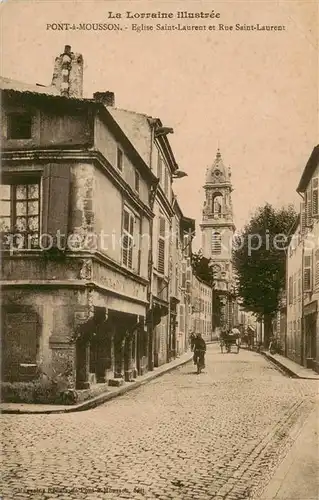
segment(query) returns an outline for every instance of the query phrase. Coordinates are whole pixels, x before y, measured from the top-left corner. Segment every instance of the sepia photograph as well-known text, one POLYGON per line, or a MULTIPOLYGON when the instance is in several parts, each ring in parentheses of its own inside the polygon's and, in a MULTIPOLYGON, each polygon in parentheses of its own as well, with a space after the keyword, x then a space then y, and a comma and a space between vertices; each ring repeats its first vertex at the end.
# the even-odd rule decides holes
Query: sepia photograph
POLYGON ((319 496, 318 466, 319 452, 319 90, 319 0, 1 0, 0 90, 1 94, 1 180, 0 184, 1 334, 1 463, 0 500, 317 500, 319 496))

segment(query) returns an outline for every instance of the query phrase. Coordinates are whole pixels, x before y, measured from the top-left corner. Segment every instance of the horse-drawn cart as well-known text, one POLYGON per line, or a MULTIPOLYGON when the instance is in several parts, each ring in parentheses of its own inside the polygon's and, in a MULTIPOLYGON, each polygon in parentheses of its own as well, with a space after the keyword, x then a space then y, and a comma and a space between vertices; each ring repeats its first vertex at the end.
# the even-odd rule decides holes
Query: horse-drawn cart
POLYGON ((220 339, 220 345, 221 353, 228 353, 232 352, 232 348, 234 348, 234 353, 238 354, 240 347, 240 334, 238 333, 226 332, 221 334, 220 339))

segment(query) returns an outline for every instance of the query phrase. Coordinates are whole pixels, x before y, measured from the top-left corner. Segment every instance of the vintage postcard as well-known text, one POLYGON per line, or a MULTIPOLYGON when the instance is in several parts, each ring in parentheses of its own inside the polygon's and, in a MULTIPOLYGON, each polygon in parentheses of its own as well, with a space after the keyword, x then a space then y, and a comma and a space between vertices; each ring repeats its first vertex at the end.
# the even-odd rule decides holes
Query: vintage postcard
POLYGON ((1 180, 0 187, 1 269, 1 374, 2 452, 1 499, 130 500, 314 500, 318 498, 319 258, 318 0, 41 0, 2 0, 0 78, 1 102, 1 180))

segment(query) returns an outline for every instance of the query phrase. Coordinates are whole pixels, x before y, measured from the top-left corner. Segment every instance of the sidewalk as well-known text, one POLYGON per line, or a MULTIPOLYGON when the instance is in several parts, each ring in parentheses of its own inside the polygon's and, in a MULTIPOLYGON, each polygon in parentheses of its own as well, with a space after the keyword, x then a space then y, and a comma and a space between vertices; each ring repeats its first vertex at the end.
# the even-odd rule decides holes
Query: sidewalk
POLYGON ((102 404, 107 401, 124 394, 127 392, 135 389, 168 372, 185 364, 192 360, 193 354, 194 353, 188 352, 176 359, 159 367, 158 367, 142 376, 139 376, 137 380, 133 382, 128 382, 119 387, 108 387, 107 391, 97 396, 75 405, 51 405, 35 404, 13 403, 0 403, 0 411, 4 414, 47 414, 66 413, 84 411, 95 407, 102 404))
POLYGON ((319 374, 312 370, 304 367, 292 361, 284 356, 277 354, 272 355, 269 351, 264 351, 260 353, 277 365, 285 371, 292 377, 296 378, 305 379, 319 380, 319 374))
POLYGON ((318 443, 318 406, 308 418, 302 427, 287 455, 281 463, 265 489, 259 500, 317 500, 319 496, 318 465, 318 443))

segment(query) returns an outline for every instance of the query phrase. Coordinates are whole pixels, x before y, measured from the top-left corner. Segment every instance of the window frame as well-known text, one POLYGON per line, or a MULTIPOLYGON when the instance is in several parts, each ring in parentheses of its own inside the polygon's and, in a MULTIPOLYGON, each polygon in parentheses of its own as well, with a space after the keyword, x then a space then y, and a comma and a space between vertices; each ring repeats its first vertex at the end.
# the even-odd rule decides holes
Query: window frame
POLYGON ((303 278, 304 282, 304 292, 311 292, 312 290, 312 256, 311 254, 309 255, 305 255, 304 258, 304 274, 303 278), (308 285, 309 283, 309 286, 305 286, 308 285), (308 264, 305 263, 308 262, 308 264), (308 259, 310 260, 305 260, 308 259))
POLYGON ((135 245, 134 238, 136 220, 136 216, 131 209, 124 204, 122 212, 122 236, 121 241, 122 245, 121 252, 121 264, 126 268, 132 271, 134 270, 134 249, 135 245), (131 246, 127 248, 124 248, 125 237, 132 242, 131 246), (125 228, 125 214, 128 214, 128 229, 125 228), (131 224, 132 220, 132 232, 130 232, 131 224), (124 252, 128 253, 125 259, 124 252))
POLYGON ((161 275, 165 275, 166 267, 166 222, 167 224, 166 218, 161 213, 159 216, 159 222, 158 241, 158 245, 157 266, 157 270, 161 275), (161 223, 163 223, 162 229, 161 227, 161 223), (163 256, 161 255, 159 254, 163 254, 163 256))
MULTIPOLYGON (((42 175, 34 172, 16 175, 13 175, 4 174, 1 184, 4 185, 8 185, 10 189, 10 199, 1 198, 1 201, 8 201, 10 205, 10 212, 9 216, 0 214, 0 217, 9 218, 10 220, 10 226, 9 231, 1 231, 2 239, 4 235, 10 235, 13 237, 23 236, 23 244, 15 244, 17 250, 22 250, 39 249, 40 245, 42 206, 42 175), (25 219, 26 223, 26 230, 20 230, 16 229, 17 221, 18 218, 25 219), (17 193, 17 186, 23 186, 26 190, 26 197, 18 198, 17 193), (37 196, 29 196, 28 185, 37 185, 37 196), (17 204, 20 203, 26 206, 26 214, 17 215, 17 204), (28 227, 28 221, 32 218, 37 219, 37 230, 33 230, 28 227), (36 213, 29 213, 29 203, 37 203, 38 207, 36 213), (32 245, 31 240, 32 236, 36 237, 38 241, 36 245, 32 245)), ((4 251, 9 248, 2 243, 4 251)))
POLYGON ((27 111, 21 110, 9 111, 6 114, 6 136, 7 140, 12 141, 27 141, 33 139, 33 123, 34 121, 33 114, 27 111), (18 127, 13 127, 11 121, 13 117, 20 117, 26 117, 29 119, 28 128, 29 132, 28 136, 14 136, 11 131, 18 127))
POLYGON ((220 255, 222 252, 222 248, 221 233, 217 231, 214 231, 212 234, 211 247, 211 251, 213 255, 220 255), (214 236, 216 236, 216 235, 220 236, 218 240, 214 240, 214 236), (218 247, 216 247, 216 244, 218 244, 218 247))
POLYGON ((116 167, 118 171, 123 172, 124 168, 124 153, 121 147, 118 144, 117 148, 116 159, 116 167))

